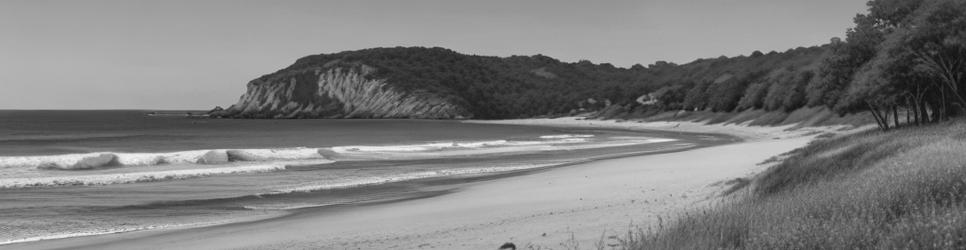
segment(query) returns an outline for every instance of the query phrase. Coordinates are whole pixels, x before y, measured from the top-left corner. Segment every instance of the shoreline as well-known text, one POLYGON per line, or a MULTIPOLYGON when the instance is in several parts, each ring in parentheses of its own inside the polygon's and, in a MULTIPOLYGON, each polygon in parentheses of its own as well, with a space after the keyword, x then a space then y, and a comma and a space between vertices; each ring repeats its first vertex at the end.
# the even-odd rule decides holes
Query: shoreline
MULTIPOLYGON (((798 143, 804 145, 801 141, 810 141, 811 137, 800 134, 787 133, 786 128, 776 128, 768 127, 769 132, 735 133, 736 129, 726 130, 720 128, 700 130, 702 125, 687 124, 684 129, 676 130, 666 129, 667 124, 644 126, 627 126, 641 123, 589 120, 579 120, 575 117, 554 122, 544 121, 556 119, 536 119, 497 121, 468 121, 472 123, 489 123, 515 125, 529 125, 587 129, 623 129, 641 131, 655 131, 697 133, 709 133, 729 135, 744 139, 735 143, 718 143, 711 145, 694 145, 684 148, 665 150, 656 150, 659 152, 630 153, 596 159, 590 161, 565 164, 558 166, 522 171, 518 173, 504 173, 498 175, 513 175, 508 177, 481 177, 488 180, 476 181, 454 185, 459 186, 446 195, 436 195, 411 199, 394 200, 381 202, 377 204, 354 204, 347 206, 360 210, 375 210, 382 211, 387 207, 397 207, 415 203, 432 203, 437 200, 446 200, 453 196, 466 196, 465 191, 479 189, 487 189, 483 186, 499 185, 503 182, 509 182, 507 179, 538 178, 544 175, 550 175, 566 170, 589 168, 602 162, 617 161, 626 162, 630 158, 632 162, 639 158, 645 158, 656 155, 675 155, 687 152, 759 142, 771 137, 777 140, 789 140, 796 139, 798 143)), ((308 212, 296 211, 278 216, 248 221, 197 227, 138 231, 126 233, 113 233, 105 235, 80 237, 57 240, 46 240, 24 243, 0 245, 0 247, 15 246, 44 248, 47 243, 68 243, 62 246, 76 246, 69 243, 80 243, 87 246, 107 247, 118 246, 114 245, 83 244, 86 240, 90 243, 97 242, 95 238, 108 240, 104 242, 121 242, 120 246, 135 246, 141 241, 151 242, 151 239, 177 237, 179 233, 198 231, 194 233, 208 234, 213 233, 208 231, 220 231, 227 230, 232 231, 242 228, 255 231, 262 226, 281 230, 279 222, 288 223, 293 218, 310 217, 306 219, 331 217, 346 213, 357 213, 353 211, 334 212, 330 211, 320 212, 322 210, 344 210, 327 208, 322 209, 314 208, 307 208, 308 212), (135 237, 142 234, 146 237, 135 237)), ((267 246, 296 247, 309 246, 318 247, 318 245, 296 243, 292 243, 275 239, 265 239, 266 241, 248 242, 257 245, 242 245, 245 246, 267 246)), ((238 239, 239 237, 215 233, 220 238, 238 239)), ((439 228, 440 225, 429 225, 419 230, 424 230, 428 228, 439 228)), ((345 242, 367 242, 364 240, 350 240, 345 242)), ((531 213, 535 212, 523 210, 516 213, 531 213)), ((682 127, 677 121, 671 123, 678 123, 674 128, 682 127)), ((341 232, 337 230, 329 232, 336 234, 341 232)), ((209 243, 208 247, 220 247, 209 243)), ((356 236, 364 238, 365 233, 356 236)), ((393 214, 380 214, 385 217, 393 214)), ((473 208, 463 208, 473 210, 473 208)))
POLYGON ((26 238, 0 242, 0 249, 11 246, 28 247, 32 244, 44 244, 44 242, 81 240, 85 238, 110 237, 116 237, 163 234, 178 231, 204 230, 208 228, 226 227, 263 222, 308 214, 324 213, 328 211, 349 208, 391 204, 397 202, 428 198, 458 192, 460 188, 483 182, 518 176, 538 174, 550 170, 600 161, 645 155, 671 153, 715 146, 734 142, 734 138, 724 135, 720 135, 728 142, 709 144, 685 143, 663 146, 644 151, 602 154, 581 160, 553 164, 538 167, 490 173, 469 174, 423 178, 394 182, 393 185, 408 185, 412 184, 434 186, 434 190, 425 190, 397 196, 355 202, 262 211, 261 214, 244 216, 240 218, 196 223, 161 225, 154 225, 135 228, 127 228, 94 232, 83 232, 26 238))
POLYGON ((203 222, 179 224, 161 225, 154 225, 131 228, 120 228, 116 230, 111 230, 96 232, 82 232, 33 237, 0 242, 0 248, 4 248, 9 246, 26 245, 33 243, 79 238, 121 234, 148 232, 156 232, 176 230, 186 230, 224 225, 246 223, 272 219, 290 215, 291 213, 284 211, 262 211, 262 214, 245 216, 240 218, 203 222))
POLYGON ((860 130, 873 126, 856 127, 849 125, 844 125, 813 127, 799 127, 794 124, 779 126, 750 126, 751 121, 738 124, 731 123, 727 124, 722 123, 712 124, 690 121, 655 121, 651 122, 639 120, 606 120, 588 119, 584 117, 573 117, 520 119, 508 120, 474 120, 462 121, 466 123, 535 126, 542 126, 566 128, 617 129, 631 131, 657 131, 702 134, 715 134, 733 136, 748 141, 756 141, 772 139, 786 139, 805 136, 820 133, 840 133, 844 131, 851 131, 860 130))

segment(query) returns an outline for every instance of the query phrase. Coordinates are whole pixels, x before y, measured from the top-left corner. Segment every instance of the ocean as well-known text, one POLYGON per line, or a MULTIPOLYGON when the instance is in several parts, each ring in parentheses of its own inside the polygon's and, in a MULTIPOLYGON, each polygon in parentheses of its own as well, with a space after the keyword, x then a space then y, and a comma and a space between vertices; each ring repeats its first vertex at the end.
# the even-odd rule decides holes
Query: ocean
POLYGON ((197 118, 177 116, 147 116, 148 111, 0 111, 0 244, 133 231, 215 225, 275 217, 307 210, 336 206, 361 205, 447 194, 469 183, 536 172, 604 158, 678 150, 727 142, 723 136, 611 130, 565 129, 548 127, 481 124, 435 120, 246 120, 197 118))

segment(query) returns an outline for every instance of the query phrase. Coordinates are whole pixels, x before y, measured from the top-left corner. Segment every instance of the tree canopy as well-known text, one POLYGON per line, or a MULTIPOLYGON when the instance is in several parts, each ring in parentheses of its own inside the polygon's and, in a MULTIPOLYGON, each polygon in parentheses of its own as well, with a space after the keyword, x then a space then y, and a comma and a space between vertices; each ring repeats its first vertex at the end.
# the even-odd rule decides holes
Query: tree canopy
POLYGON ((945 120, 966 113, 966 15, 966 0, 874 0, 868 2, 868 13, 858 14, 844 39, 832 38, 829 44, 811 47, 800 47, 781 52, 752 51, 746 56, 707 58, 680 65, 660 60, 646 66, 639 64, 626 68, 583 60, 567 63, 544 55, 500 57, 465 55, 447 49, 415 47, 378 48, 310 56, 299 59, 293 65, 265 77, 313 68, 363 64, 376 69, 370 77, 384 78, 395 88, 408 92, 426 92, 445 97, 471 111, 476 118, 515 118, 598 110, 610 105, 630 110, 700 110, 730 112, 754 109, 789 112, 804 107, 824 106, 843 114, 869 112, 884 130, 899 125, 899 112, 906 114, 906 124, 920 124, 945 120))
POLYGON ((966 12, 966 2, 957 0, 877 0, 868 2, 870 13, 856 17, 856 27, 850 30, 845 42, 834 46, 833 53, 826 61, 823 80, 819 85, 824 91, 819 98, 828 98, 815 102, 823 103, 843 113, 868 111, 875 117, 883 129, 888 129, 890 125, 888 117, 892 116, 892 126, 899 126, 898 110, 903 110, 910 116, 908 123, 919 124, 944 120, 963 113, 964 79, 966 72, 966 12))

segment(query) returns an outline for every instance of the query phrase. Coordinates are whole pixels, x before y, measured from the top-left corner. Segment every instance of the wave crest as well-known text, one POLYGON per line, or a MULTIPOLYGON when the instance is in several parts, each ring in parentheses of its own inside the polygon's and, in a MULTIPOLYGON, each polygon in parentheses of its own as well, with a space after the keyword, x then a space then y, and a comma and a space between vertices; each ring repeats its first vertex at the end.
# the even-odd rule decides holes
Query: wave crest
POLYGON ((290 165, 308 165, 333 163, 328 160, 313 160, 307 161, 273 162, 275 163, 207 168, 139 172, 81 175, 54 176, 44 177, 0 178, 0 188, 23 188, 38 187, 106 185, 175 180, 187 179, 217 175, 236 174, 263 173, 285 170, 290 165))
POLYGON ((230 162, 255 161, 300 160, 319 159, 324 159, 317 149, 313 148, 298 147, 297 148, 257 149, 229 149, 195 150, 161 153, 126 153, 106 152, 40 156, 22 156, 0 157, 0 169, 7 168, 34 168, 48 170, 90 170, 114 167, 137 166, 147 166, 173 164, 225 164, 230 162))

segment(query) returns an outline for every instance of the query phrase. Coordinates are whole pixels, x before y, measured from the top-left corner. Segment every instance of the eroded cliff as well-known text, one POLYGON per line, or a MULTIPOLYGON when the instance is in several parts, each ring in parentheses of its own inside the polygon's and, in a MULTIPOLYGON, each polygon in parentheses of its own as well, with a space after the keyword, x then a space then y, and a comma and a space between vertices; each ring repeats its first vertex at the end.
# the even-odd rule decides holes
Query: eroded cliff
POLYGON ((325 66, 311 67, 296 70, 288 69, 250 81, 245 94, 241 96, 238 102, 225 110, 213 112, 212 116, 238 118, 408 118, 431 119, 461 119, 473 117, 466 109, 439 95, 418 91, 405 91, 391 86, 388 79, 377 78, 373 74, 378 69, 359 63, 346 63, 334 62, 325 66))

